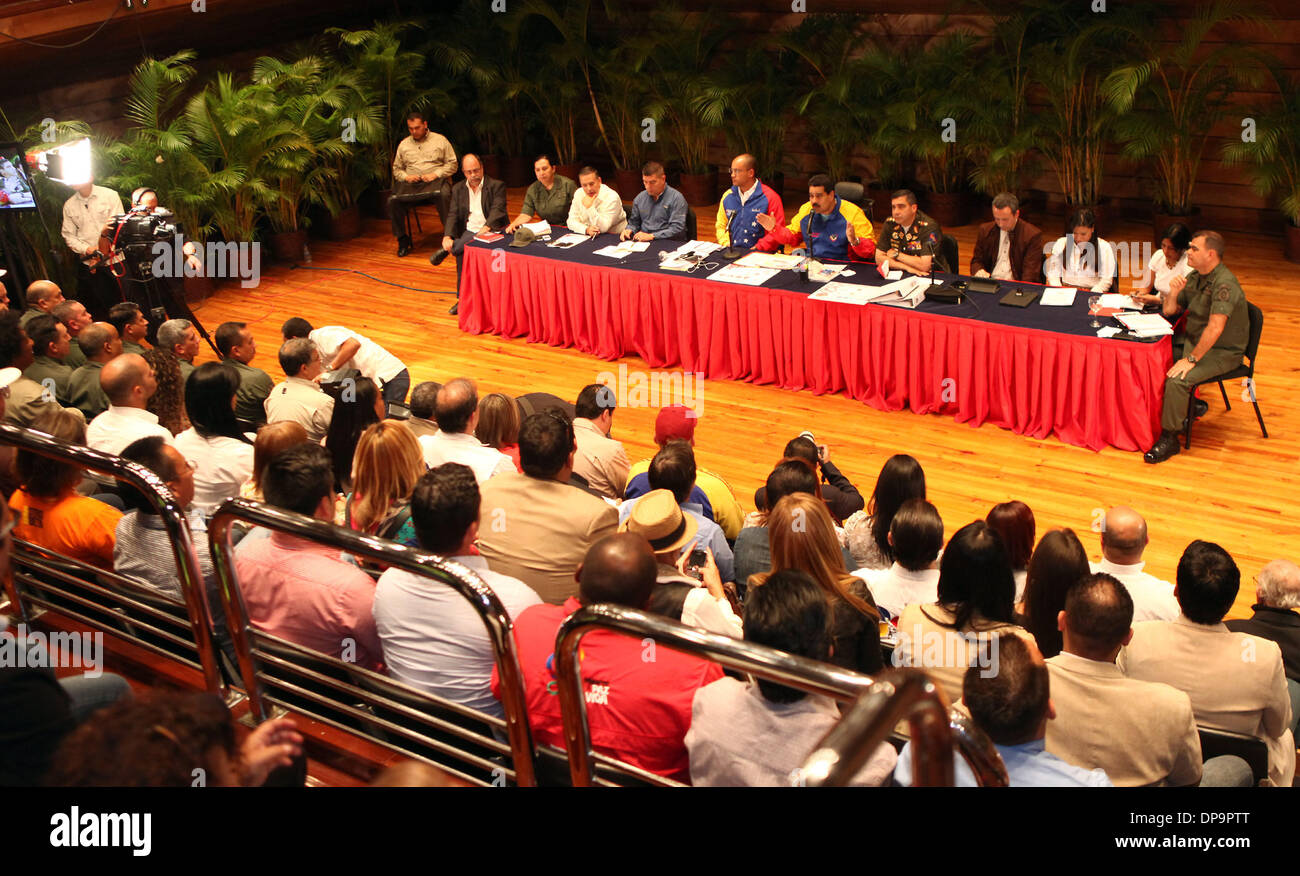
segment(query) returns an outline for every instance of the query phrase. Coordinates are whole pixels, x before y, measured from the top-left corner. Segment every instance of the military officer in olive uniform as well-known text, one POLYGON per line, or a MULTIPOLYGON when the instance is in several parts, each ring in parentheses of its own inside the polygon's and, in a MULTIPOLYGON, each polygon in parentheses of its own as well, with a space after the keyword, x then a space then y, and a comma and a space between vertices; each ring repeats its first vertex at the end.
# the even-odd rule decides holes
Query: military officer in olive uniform
MULTIPOLYGON (((1181 350, 1174 351, 1178 358, 1167 373, 1162 410, 1162 435, 1144 457, 1147 463, 1160 463, 1180 451, 1177 435, 1185 423, 1190 393, 1195 384, 1241 365, 1249 337, 1249 317, 1246 299, 1237 278, 1223 265, 1224 239, 1218 232, 1204 231, 1194 235, 1187 252, 1187 263, 1192 273, 1171 280, 1169 292, 1163 297, 1163 313, 1171 318, 1181 309, 1186 309, 1185 331, 1181 350)), ((1209 406, 1198 401, 1197 417, 1209 406)))
POLYGON ((885 221, 875 254, 876 264, 882 264, 887 260, 891 265, 917 275, 927 275, 935 270, 947 272, 952 269, 943 258, 941 247, 942 230, 936 221, 919 210, 915 194, 907 189, 900 189, 891 196, 891 217, 885 221))

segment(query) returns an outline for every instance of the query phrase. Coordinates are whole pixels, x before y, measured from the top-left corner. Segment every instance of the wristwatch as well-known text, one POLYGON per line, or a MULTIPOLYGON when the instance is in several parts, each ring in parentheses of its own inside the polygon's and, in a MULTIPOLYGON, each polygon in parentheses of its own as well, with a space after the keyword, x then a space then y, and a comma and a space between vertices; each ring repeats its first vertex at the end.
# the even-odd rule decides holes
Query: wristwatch
POLYGON ((1197 357, 1193 354, 1189 353, 1186 357, 1189 362, 1195 365, 1198 361, 1197 357))

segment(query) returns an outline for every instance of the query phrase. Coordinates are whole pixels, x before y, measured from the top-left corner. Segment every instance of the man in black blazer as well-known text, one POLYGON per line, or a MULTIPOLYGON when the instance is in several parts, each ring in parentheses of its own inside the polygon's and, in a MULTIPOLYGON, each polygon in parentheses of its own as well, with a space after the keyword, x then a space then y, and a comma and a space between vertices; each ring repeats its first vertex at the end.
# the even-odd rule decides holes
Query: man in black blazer
MULTIPOLYGON (((485 177, 481 163, 476 155, 468 153, 463 156, 461 167, 465 179, 453 186, 450 198, 450 211, 441 249, 429 259, 436 267, 451 253, 457 260, 457 298, 459 296, 464 246, 477 234, 484 230, 499 231, 506 226, 509 220, 506 207, 506 185, 501 181, 485 177)), ((450 313, 455 316, 458 311, 458 303, 451 308, 450 313)))
POLYGON ((1281 649, 1286 678, 1300 683, 1300 616, 1295 609, 1300 608, 1300 568, 1293 562, 1279 559, 1268 563, 1259 573, 1256 579, 1256 603, 1253 607, 1254 615, 1248 619, 1229 620, 1224 623, 1231 630, 1275 641, 1281 649))

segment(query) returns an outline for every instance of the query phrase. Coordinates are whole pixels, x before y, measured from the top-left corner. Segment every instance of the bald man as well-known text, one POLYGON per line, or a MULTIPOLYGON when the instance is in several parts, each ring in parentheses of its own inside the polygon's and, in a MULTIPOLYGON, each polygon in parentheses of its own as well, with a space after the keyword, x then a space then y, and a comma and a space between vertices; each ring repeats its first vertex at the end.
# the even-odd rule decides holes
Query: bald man
POLYGON ((1125 506, 1115 506, 1107 511, 1102 522, 1101 542, 1103 561, 1090 563, 1091 572, 1110 574, 1123 583, 1131 596, 1134 604, 1133 622, 1152 620, 1175 620, 1179 615, 1180 609, 1171 584, 1145 572, 1143 554, 1148 542, 1147 524, 1143 517, 1133 509, 1125 506))
MULTIPOLYGON (((688 783, 689 762, 684 740, 691 721, 692 702, 697 689, 723 676, 716 664, 624 635, 596 631, 583 639, 581 669, 594 749, 654 773, 688 783)), ((561 605, 538 604, 519 613, 513 629, 523 673, 529 718, 537 741, 563 747, 565 743, 558 697, 552 689, 555 682, 553 656, 558 628, 563 619, 584 605, 607 603, 638 609, 644 607, 656 582, 657 562, 649 542, 641 534, 621 533, 604 537, 591 546, 575 572, 580 594, 561 605)), ((494 667, 491 690, 499 698, 499 678, 494 667)))
POLYGON ((1228 620, 1225 625, 1232 631, 1245 633, 1274 641, 1281 648, 1285 672, 1292 695, 1293 713, 1300 713, 1300 701, 1296 700, 1300 688, 1300 613, 1300 566, 1290 560, 1276 559, 1267 564, 1256 577, 1256 601, 1253 607, 1254 615, 1248 619, 1228 620))
POLYGON ((100 373, 104 365, 122 353, 122 343, 115 327, 108 322, 93 322, 77 332, 75 344, 85 358, 85 363, 74 370, 68 382, 68 389, 70 404, 80 410, 89 422, 109 408, 109 399, 100 384, 100 373))
POLYGON ((93 320, 86 308, 79 301, 66 299, 51 310, 51 314, 65 326, 72 341, 69 352, 64 361, 69 367, 75 370, 88 362, 76 339, 82 330, 89 326, 93 320))
POLYGON ((470 468, 480 486, 493 475, 514 473, 516 469, 510 457, 498 450, 482 443, 474 434, 478 419, 478 395, 475 383, 465 378, 456 378, 444 385, 436 394, 435 415, 439 428, 436 434, 419 438, 426 464, 432 468, 451 462, 462 464, 470 468))
POLYGON ((116 456, 131 443, 141 438, 157 435, 170 444, 173 436, 169 430, 159 424, 157 415, 146 410, 147 403, 157 388, 153 367, 139 354, 122 354, 110 360, 100 371, 100 384, 109 401, 108 409, 94 418, 87 429, 87 446, 116 456))
POLYGON ((37 280, 30 284, 26 291, 26 300, 27 308, 21 316, 20 325, 25 329, 29 321, 36 316, 50 312, 65 300, 60 288, 57 284, 48 280, 37 280))
MULTIPOLYGON (((501 230, 507 226, 506 187, 504 182, 486 176, 478 157, 467 153, 462 160, 462 171, 466 178, 451 189, 450 210, 441 249, 429 259, 436 267, 450 254, 457 259, 457 298, 462 274, 463 251, 466 244, 481 232, 501 230)), ((449 312, 454 315, 458 313, 458 303, 449 312)))

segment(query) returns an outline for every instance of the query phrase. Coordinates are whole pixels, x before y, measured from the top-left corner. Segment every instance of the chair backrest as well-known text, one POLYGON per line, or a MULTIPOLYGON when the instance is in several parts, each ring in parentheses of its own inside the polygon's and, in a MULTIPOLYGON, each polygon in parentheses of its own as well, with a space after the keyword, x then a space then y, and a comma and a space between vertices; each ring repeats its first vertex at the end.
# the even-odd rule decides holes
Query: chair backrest
POLYGON ((1249 324, 1249 333, 1245 356, 1249 361, 1249 366, 1252 377, 1262 330, 1263 316, 1262 311, 1258 306, 1251 302, 1247 301, 1249 324))
POLYGON ((942 237, 941 246, 941 252, 946 263, 947 263, 949 272, 954 273, 961 273, 959 257, 959 248, 957 239, 951 234, 944 233, 942 237))
POLYGON ((865 187, 859 182, 843 181, 835 183, 835 192, 841 200, 848 201, 863 209, 869 216, 870 206, 865 196, 865 187))
POLYGON ((696 214, 695 209, 688 205, 686 218, 685 235, 685 240, 693 240, 697 239, 698 233, 698 220, 696 214))
POLYGON ((1239 733, 1202 727, 1198 725, 1197 729, 1200 740, 1203 761, 1217 756, 1232 755, 1242 758, 1250 767, 1256 785, 1268 777, 1268 751, 1267 744, 1257 737, 1239 733))
POLYGON ((201 687, 232 704, 242 698, 225 682, 213 632, 213 619, 188 522, 170 490, 156 474, 137 464, 85 447, 64 444, 42 433, 0 423, 0 441, 62 463, 75 463, 93 472, 130 485, 147 497, 161 520, 171 548, 171 557, 158 557, 158 563, 173 563, 185 601, 178 602, 131 579, 15 538, 12 576, 6 585, 10 603, 22 622, 31 622, 47 609, 140 647, 164 659, 177 662, 199 673, 201 687))
POLYGON ((535 785, 534 748, 526 714, 523 684, 509 616, 496 594, 472 570, 436 555, 257 502, 232 498, 216 510, 209 527, 209 539, 242 680, 250 702, 250 713, 257 723, 272 717, 274 707, 297 711, 405 755, 435 763, 466 781, 486 785, 510 781, 523 786, 535 785), (364 668, 287 641, 253 627, 239 584, 230 533, 237 520, 330 546, 362 560, 398 568, 454 589, 474 607, 484 624, 492 644, 505 720, 433 695, 364 668))

